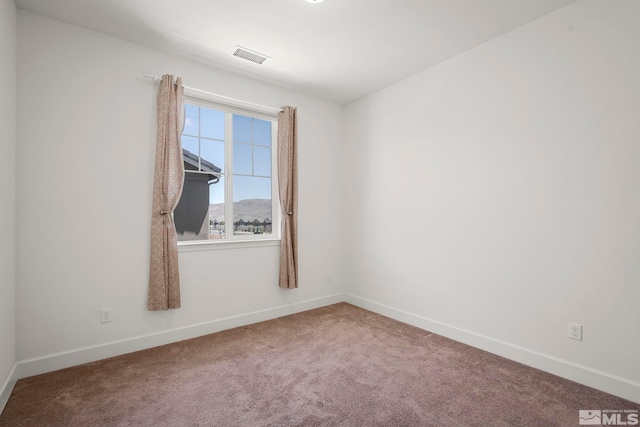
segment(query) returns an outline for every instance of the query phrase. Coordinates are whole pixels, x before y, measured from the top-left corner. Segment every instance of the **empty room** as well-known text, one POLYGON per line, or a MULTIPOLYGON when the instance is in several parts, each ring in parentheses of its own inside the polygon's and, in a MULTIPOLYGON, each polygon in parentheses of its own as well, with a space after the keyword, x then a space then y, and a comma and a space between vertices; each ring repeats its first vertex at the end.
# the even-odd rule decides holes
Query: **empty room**
POLYGON ((0 426, 525 426, 638 425, 640 408, 640 0, 0 0, 0 426))

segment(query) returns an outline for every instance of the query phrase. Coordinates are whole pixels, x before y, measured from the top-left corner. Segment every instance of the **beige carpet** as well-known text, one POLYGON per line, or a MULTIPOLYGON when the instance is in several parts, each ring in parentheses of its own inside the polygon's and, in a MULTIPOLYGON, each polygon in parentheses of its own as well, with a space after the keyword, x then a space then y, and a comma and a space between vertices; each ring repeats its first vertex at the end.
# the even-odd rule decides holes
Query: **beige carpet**
POLYGON ((640 410, 638 405, 352 306, 343 303, 265 322, 21 380, 17 384, 0 419, 0 426, 350 426, 577 426, 579 409, 640 410))

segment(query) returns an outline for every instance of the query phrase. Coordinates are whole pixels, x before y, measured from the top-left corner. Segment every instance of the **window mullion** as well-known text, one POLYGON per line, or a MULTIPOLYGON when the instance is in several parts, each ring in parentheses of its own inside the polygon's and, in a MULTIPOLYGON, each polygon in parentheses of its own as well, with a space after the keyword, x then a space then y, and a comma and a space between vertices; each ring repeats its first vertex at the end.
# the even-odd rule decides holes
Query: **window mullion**
POLYGON ((272 232, 279 236, 281 235, 281 227, 282 211, 279 197, 278 182, 278 174, 273 172, 277 171, 277 135, 278 133, 277 122, 272 124, 272 134, 271 143, 272 145, 271 158, 272 174, 271 172, 272 190, 272 232))
POLYGON ((251 155, 252 171, 252 175, 255 175, 255 167, 254 148, 254 143, 255 139, 254 130, 254 121, 255 121, 252 117, 251 122, 251 155))
POLYGON ((225 112, 225 139, 224 144, 225 166, 224 174, 225 178, 225 239, 231 239, 234 234, 233 190, 233 140, 232 136, 233 122, 233 117, 231 113, 225 112))

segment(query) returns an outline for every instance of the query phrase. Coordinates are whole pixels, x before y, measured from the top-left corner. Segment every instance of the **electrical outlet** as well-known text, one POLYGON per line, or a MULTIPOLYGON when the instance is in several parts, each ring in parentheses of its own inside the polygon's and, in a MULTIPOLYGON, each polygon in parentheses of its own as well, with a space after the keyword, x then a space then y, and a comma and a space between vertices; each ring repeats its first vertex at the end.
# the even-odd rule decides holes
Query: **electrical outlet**
POLYGON ((569 327, 568 334, 569 338, 580 341, 582 341, 582 326, 581 324, 573 323, 569 322, 569 327))
POLYGON ((111 322, 111 308, 105 308, 101 309, 101 323, 107 323, 111 322))
POLYGON ((328 275, 328 283, 331 283, 332 281, 332 275, 330 272, 328 275))

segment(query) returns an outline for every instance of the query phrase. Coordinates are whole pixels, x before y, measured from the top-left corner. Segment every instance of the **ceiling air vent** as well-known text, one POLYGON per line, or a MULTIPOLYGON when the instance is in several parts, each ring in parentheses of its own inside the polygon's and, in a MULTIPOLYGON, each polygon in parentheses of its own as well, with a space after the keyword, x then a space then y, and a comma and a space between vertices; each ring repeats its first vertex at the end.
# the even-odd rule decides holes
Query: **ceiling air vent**
POLYGON ((270 58, 267 56, 259 53, 242 47, 240 46, 236 46, 236 49, 232 56, 235 56, 255 63, 260 64, 270 58))

